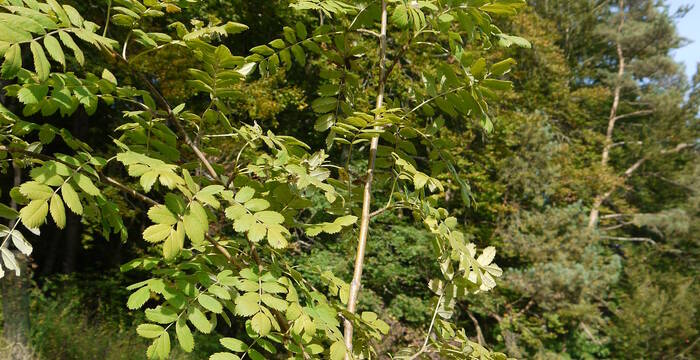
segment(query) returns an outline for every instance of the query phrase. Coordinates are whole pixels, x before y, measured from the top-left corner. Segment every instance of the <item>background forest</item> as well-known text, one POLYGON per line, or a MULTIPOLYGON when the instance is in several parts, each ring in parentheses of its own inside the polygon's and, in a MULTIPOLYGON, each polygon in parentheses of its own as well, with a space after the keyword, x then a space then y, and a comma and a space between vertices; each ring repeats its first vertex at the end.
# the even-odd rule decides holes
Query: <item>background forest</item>
MULTIPOLYGON (((447 185, 441 203, 457 220, 457 227, 480 249, 493 245, 503 274, 489 293, 470 294, 456 303, 453 316, 472 341, 517 359, 700 359, 698 260, 700 256, 700 70, 689 82, 682 67, 672 59, 671 52, 685 44, 673 25, 688 9, 672 13, 663 0, 528 0, 528 5, 511 18, 494 16, 494 23, 505 32, 527 39, 531 46, 496 46, 486 55, 488 64, 512 57, 517 62, 505 77, 513 82, 513 89, 489 98, 490 125, 448 116, 433 123, 465 184, 440 174, 447 185)), ((125 307, 132 292, 126 287, 144 279, 144 270, 122 271, 127 261, 160 252, 141 237, 148 224, 148 206, 124 197, 117 205, 125 226, 125 236, 105 237, 101 223, 69 213, 60 232, 49 220, 39 236, 27 237, 35 249, 30 257, 21 260, 27 276, 2 278, 0 321, 10 342, 0 343, 0 359, 13 359, 11 342, 24 342, 38 359, 143 359, 150 343, 133 330, 145 320, 143 312, 125 307)), ((403 347, 421 344, 433 310, 431 290, 425 286, 439 266, 431 257, 432 233, 408 211, 378 213, 369 232, 359 309, 373 311, 391 327, 389 333, 373 344, 381 359, 403 347)), ((313 131, 317 118, 313 103, 320 84, 313 64, 323 61, 309 55, 305 66, 293 66, 263 78, 256 73, 239 85, 228 116, 232 123, 257 124, 278 134, 291 135, 317 149, 326 147, 326 136, 313 131)), ((299 12, 285 0, 266 1, 210 0, 168 15, 189 25, 189 18, 232 21, 248 25, 248 31, 221 39, 234 54, 248 54, 251 48, 281 37, 284 24, 323 22, 318 12, 299 12)), ((292 232, 285 258, 313 284, 323 284, 326 269, 347 282, 352 278, 356 235, 351 231, 340 236, 325 234, 315 237, 292 232)), ((204 98, 182 76, 197 60, 177 47, 166 47, 129 60, 150 77, 171 104, 196 103, 204 98)), ((128 136, 109 131, 123 123, 124 106, 98 103, 95 117, 80 109, 67 117, 26 116, 34 122, 64 127, 100 155, 116 147, 111 140, 128 136)), ((436 57, 390 53, 398 60, 387 82, 387 102, 411 97, 412 73, 457 61, 453 56, 436 57)), ((188 354, 173 346, 172 359, 206 359, 220 347, 216 337, 196 335, 197 348, 188 354)), ((102 26, 108 1, 63 1, 102 26)), ((8 205, 17 172, 6 164, 0 181, 2 202, 8 205)), ((324 222, 332 219, 319 204, 322 193, 308 205, 308 217, 324 222)), ((364 171, 365 163, 341 152, 332 154, 357 173, 364 171)), ((0 91, 1 107, 22 114, 21 102, 0 91)), ((96 74, 114 66, 103 59, 87 62, 96 74)), ((423 109, 426 116, 459 111, 448 106, 423 109)), ((419 151, 415 162, 427 169, 433 159, 419 151)), ((217 327, 213 330, 227 337, 246 329, 217 327)), ((373 200, 376 209, 388 201, 379 194, 373 200)), ((50 151, 65 152, 65 146, 52 142, 50 151)), ((131 79, 128 72, 112 70, 121 79, 131 79)), ((86 50, 84 57, 98 59, 100 54, 86 50)), ((113 175, 133 183, 125 173, 113 175)), ((221 143, 230 153, 240 150, 221 143)), ((148 26, 162 27, 157 18, 148 26)), ((2 87, 13 83, 1 79, 2 87)))

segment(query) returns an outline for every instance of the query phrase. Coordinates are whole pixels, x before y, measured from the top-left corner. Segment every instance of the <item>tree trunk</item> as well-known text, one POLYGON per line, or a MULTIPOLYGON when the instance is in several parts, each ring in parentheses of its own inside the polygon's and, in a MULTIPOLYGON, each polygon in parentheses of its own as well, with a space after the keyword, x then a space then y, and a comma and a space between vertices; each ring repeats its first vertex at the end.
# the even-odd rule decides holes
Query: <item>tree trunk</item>
MULTIPOLYGON (((2 300, 3 320, 3 337, 9 348, 7 360, 24 360, 30 355, 29 342, 30 319, 29 314, 29 283, 30 275, 28 271, 28 258, 18 251, 13 251, 21 275, 16 276, 14 271, 7 271, 4 278, 0 279, 0 299, 2 300)), ((21 171, 19 167, 13 163, 14 175, 14 185, 18 187, 21 183, 21 171)), ((16 210, 18 205, 12 199, 11 207, 16 210)), ((15 224, 11 222, 10 227, 15 224)))
MULTIPOLYGON (((356 257, 354 267, 353 278, 350 285, 347 309, 349 313, 355 313, 359 293, 360 289, 364 258, 369 228, 372 184, 374 172, 374 167, 378 145, 379 137, 374 137, 371 139, 367 175, 364 186, 363 197, 363 201, 356 257)), ((386 78, 386 41, 387 19, 387 4, 386 0, 382 0, 381 9, 381 27, 379 39, 380 45, 379 62, 380 72, 377 98, 375 108, 380 109, 383 105, 383 101, 386 78)), ((353 327, 352 322, 346 319, 344 323, 344 341, 348 352, 345 357, 346 360, 354 358, 348 354, 352 354, 353 346, 353 327)))
POLYGON ((63 246, 64 250, 62 266, 63 273, 70 274, 76 270, 76 262, 78 251, 80 250, 81 238, 81 217, 70 212, 67 216, 66 237, 65 245, 63 246))
POLYGON ((30 328, 29 307, 29 287, 28 258, 17 251, 13 251, 16 260, 21 273, 17 277, 14 271, 7 271, 5 277, 0 280, 3 316, 3 336, 7 346, 10 346, 9 357, 2 360, 24 360, 29 353, 29 332, 30 328))
MULTIPOLYGON (((618 118, 617 114, 620 98, 622 86, 622 82, 625 71, 625 60, 619 37, 621 35, 624 24, 625 17, 624 10, 624 0, 619 0, 618 3, 620 15, 620 22, 617 29, 616 50, 618 58, 618 70, 615 85, 613 92, 613 101, 610 112, 604 147, 602 153, 601 162, 603 172, 609 161, 609 152, 613 145, 613 134, 616 121, 618 118)), ((590 211, 589 217, 588 228, 592 229, 596 226, 599 216, 600 208, 609 195, 598 195, 595 199, 590 211)))

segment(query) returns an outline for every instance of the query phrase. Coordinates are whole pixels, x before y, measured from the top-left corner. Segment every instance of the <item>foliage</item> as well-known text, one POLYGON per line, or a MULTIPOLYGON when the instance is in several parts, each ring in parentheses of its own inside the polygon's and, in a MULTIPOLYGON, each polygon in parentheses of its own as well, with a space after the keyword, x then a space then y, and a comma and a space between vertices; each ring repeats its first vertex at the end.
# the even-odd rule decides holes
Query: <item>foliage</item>
POLYGON ((511 15, 525 4, 520 1, 481 2, 476 4, 420 2, 415 5, 391 0, 391 34, 405 45, 391 44, 389 51, 395 61, 387 68, 387 3, 366 5, 335 2, 298 2, 293 8, 319 10, 331 23, 308 26, 301 22, 283 28, 281 37, 252 48, 248 57, 235 54, 219 40, 246 31, 248 26, 232 21, 174 21, 156 26, 196 1, 108 1, 109 22, 101 28, 70 5, 49 1, 2 1, 0 48, 6 95, 19 101, 23 117, 73 114, 81 108, 90 117, 102 106, 118 106, 124 118, 113 130, 120 134, 103 158, 63 127, 26 121, 3 106, 3 154, 12 154, 5 160, 28 170, 30 179, 11 191, 12 200, 22 206, 18 212, 6 207, 6 217, 15 220, 11 228, 3 228, 2 256, 5 269, 18 270, 8 242, 27 255, 32 250, 17 224, 35 235, 50 217, 58 228, 66 227, 68 211, 100 226, 104 237, 116 235, 125 240, 130 235, 120 211, 119 195, 106 192, 113 187, 149 205, 147 216, 152 224, 142 231, 143 239, 160 252, 128 262, 121 270, 142 269, 153 277, 129 286, 128 309, 145 307, 146 322, 136 326, 137 334, 152 341, 146 352, 149 358, 169 358, 175 339, 185 353, 195 349, 193 333, 210 334, 222 320, 230 329, 244 323, 246 333, 218 339, 224 349, 211 355, 211 359, 261 358, 284 349, 291 357, 369 357, 375 352, 371 344, 389 331, 389 326, 372 311, 355 314, 356 289, 329 272, 322 272, 320 291, 288 263, 285 250, 295 239, 351 232, 361 216, 360 232, 367 232, 369 200, 360 205, 356 152, 371 143, 366 189, 370 188, 376 160, 378 184, 391 184, 385 211, 397 207, 411 210, 415 219, 424 223, 434 240, 432 260, 440 265, 429 275, 434 307, 423 347, 399 351, 399 358, 436 352, 445 357, 506 358, 470 341, 450 320, 456 298, 493 289, 502 271, 494 262, 495 247, 478 250, 457 227, 457 220, 437 203, 445 187, 438 174, 448 173, 460 184, 463 200, 469 202, 469 187, 457 173, 438 131, 445 118, 477 120, 488 133, 493 127, 486 100, 512 85, 501 78, 515 62, 512 58, 490 63, 476 51, 468 51, 462 46, 488 51, 494 44, 528 46, 527 40, 503 33, 492 22, 492 16, 511 15), (243 96, 241 84, 256 73, 264 79, 312 60, 320 78, 319 96, 309 104, 318 117, 313 129, 326 134, 326 149, 314 151, 301 140, 232 119, 236 102, 243 96), (175 47, 194 58, 186 72, 186 84, 198 100, 173 104, 158 88, 157 83, 133 64, 139 57, 175 47), (392 89, 392 69, 414 47, 417 56, 449 55, 458 61, 403 75, 423 81, 409 88, 412 98, 383 99, 392 89), (104 56, 109 65, 97 76, 91 72, 84 48, 104 56), (310 222, 304 210, 313 203, 332 216, 324 222, 310 222), (67 154, 42 150, 60 139, 70 149, 67 154), (424 153, 431 159, 431 167, 419 166, 415 158, 424 153), (379 52, 370 50, 374 34, 379 26, 379 52), (339 150, 346 154, 345 166, 331 154, 339 150), (112 174, 125 172, 135 181, 127 183, 112 174), (346 321, 345 342, 339 320, 346 321), (32 62, 22 59, 30 52, 32 62))

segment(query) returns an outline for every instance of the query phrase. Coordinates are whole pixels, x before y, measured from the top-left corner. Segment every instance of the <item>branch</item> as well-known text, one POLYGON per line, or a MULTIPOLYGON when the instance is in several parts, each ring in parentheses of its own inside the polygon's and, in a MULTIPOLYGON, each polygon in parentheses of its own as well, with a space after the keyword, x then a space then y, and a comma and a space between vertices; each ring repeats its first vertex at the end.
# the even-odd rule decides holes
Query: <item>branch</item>
POLYGON ((478 321, 471 311, 467 310, 467 313, 469 317, 472 321, 475 327, 477 335, 477 341, 479 345, 484 346, 485 342, 482 331, 478 322, 478 321))
POLYGON ((601 238, 609 240, 619 241, 640 242, 647 242, 653 245, 656 245, 656 242, 649 238, 643 237, 623 237, 605 236, 601 236, 601 238))
MULTIPOLYGON (((595 198, 589 217, 588 228, 591 229, 597 224, 599 215, 600 208, 604 202, 608 199, 620 184, 615 184, 613 187, 603 194, 595 198)), ((622 183, 629 179, 640 166, 650 158, 650 155, 646 155, 638 160, 627 169, 622 175, 622 183)), ((679 143, 674 148, 661 150, 658 154, 664 155, 677 153, 693 145, 690 143, 679 143)))
POLYGON ((428 347, 428 343, 430 338, 437 314, 441 304, 444 293, 444 289, 441 289, 441 293, 439 297, 433 314, 426 338, 420 350, 415 354, 408 359, 413 360, 417 358, 422 354, 426 352, 428 347))
POLYGON ((614 116, 614 120, 618 120, 631 117, 637 116, 641 116, 651 114, 655 111, 652 110, 641 110, 637 111, 621 115, 614 116))
MULTIPOLYGON (((145 76, 143 73, 132 69, 146 85, 149 89, 149 91, 160 105, 167 113, 169 119, 183 138, 185 142, 192 150, 202 163, 214 181, 220 184, 222 184, 221 180, 204 154, 192 140, 188 134, 180 121, 172 111, 172 109, 167 101, 160 92, 145 76)), ((114 53, 115 57, 120 59, 131 69, 130 63, 122 56, 117 53, 114 53)))
POLYGON ((619 224, 606 227, 603 228, 603 230, 607 231, 616 229, 624 227, 630 225, 634 224, 633 223, 632 221, 627 221, 629 222, 624 222, 619 224))
POLYGON ((628 144, 632 144, 641 145, 644 143, 641 141, 622 141, 620 142, 613 143, 609 146, 612 148, 613 147, 620 146, 628 144))

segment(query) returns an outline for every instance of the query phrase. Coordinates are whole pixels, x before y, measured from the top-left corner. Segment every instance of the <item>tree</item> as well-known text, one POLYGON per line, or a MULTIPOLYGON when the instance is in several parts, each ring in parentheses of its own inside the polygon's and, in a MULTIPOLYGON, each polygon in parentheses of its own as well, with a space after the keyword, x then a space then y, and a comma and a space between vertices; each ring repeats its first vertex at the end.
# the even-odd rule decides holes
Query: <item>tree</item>
POLYGON ((147 205, 151 223, 141 235, 160 252, 127 263, 123 270, 141 269, 153 277, 132 285, 127 305, 132 310, 148 305, 145 315, 148 322, 137 326, 138 335, 154 340, 147 353, 150 358, 168 358, 173 330, 183 351, 194 349, 192 329, 207 335, 223 320, 230 329, 243 325, 246 331, 219 341, 229 351, 214 353, 209 359, 237 359, 239 353, 255 358, 283 349, 294 358, 372 356, 373 343, 389 331, 388 325, 369 310, 356 314, 371 217, 396 209, 407 210, 431 232, 435 246, 432 258, 440 267, 428 286, 435 296, 423 344, 396 356, 411 359, 436 353, 445 358, 506 358, 470 340, 451 320, 457 298, 492 289, 501 270, 493 261, 496 249, 488 246, 479 253, 458 228, 457 219, 438 203, 449 175, 460 186, 463 200, 469 202, 469 189, 455 167, 439 129, 448 121, 476 121, 488 132, 492 129, 487 100, 510 88, 510 82, 499 79, 516 63, 510 58, 489 64, 484 56, 495 44, 529 46, 526 40, 501 32, 491 16, 514 15, 525 3, 517 0, 475 1, 383 1, 374 4, 305 0, 291 4, 294 9, 317 11, 320 19, 282 28, 282 37, 252 48, 249 56, 238 56, 219 40, 247 30, 238 22, 177 21, 161 26, 190 2, 124 0, 108 4, 109 21, 101 28, 70 5, 55 2, 6 0, 0 15, 0 52, 7 96, 18 99, 23 118, 2 106, 2 152, 13 160, 25 162, 30 179, 9 192, 22 207, 18 212, 4 205, 2 214, 16 222, 3 230, 3 267, 19 272, 8 246, 32 252, 22 233, 35 232, 51 218, 56 227, 65 228, 68 211, 100 225, 104 236, 128 237, 118 200, 127 195, 147 205), (318 97, 310 103, 317 117, 313 128, 326 135, 326 149, 315 150, 300 140, 232 119, 236 103, 246 95, 239 90, 246 78, 266 78, 295 65, 312 64, 319 79, 318 97), (350 284, 328 272, 320 274, 325 287, 317 288, 292 267, 284 250, 296 239, 357 232, 358 239, 354 275, 350 284), (91 117, 103 106, 117 106, 125 117, 114 130, 121 134, 105 157, 96 156, 90 147, 63 127, 28 120, 83 111, 91 117), (154 78, 134 65, 136 58, 175 48, 195 59, 185 75, 188 88, 198 96, 176 106, 154 78), (448 61, 429 61, 434 66, 397 73, 404 56, 448 61), (42 151, 59 140, 69 149, 69 154, 42 151), (328 215, 318 222, 306 210, 313 205, 328 215), (373 206, 374 194, 387 194, 382 207, 373 206), (366 162, 352 156, 362 150, 370 151, 366 162), (107 68, 87 53, 104 57, 107 68), (419 166, 421 156, 430 159, 429 166, 419 166), (418 86, 402 86, 412 79, 418 86))

